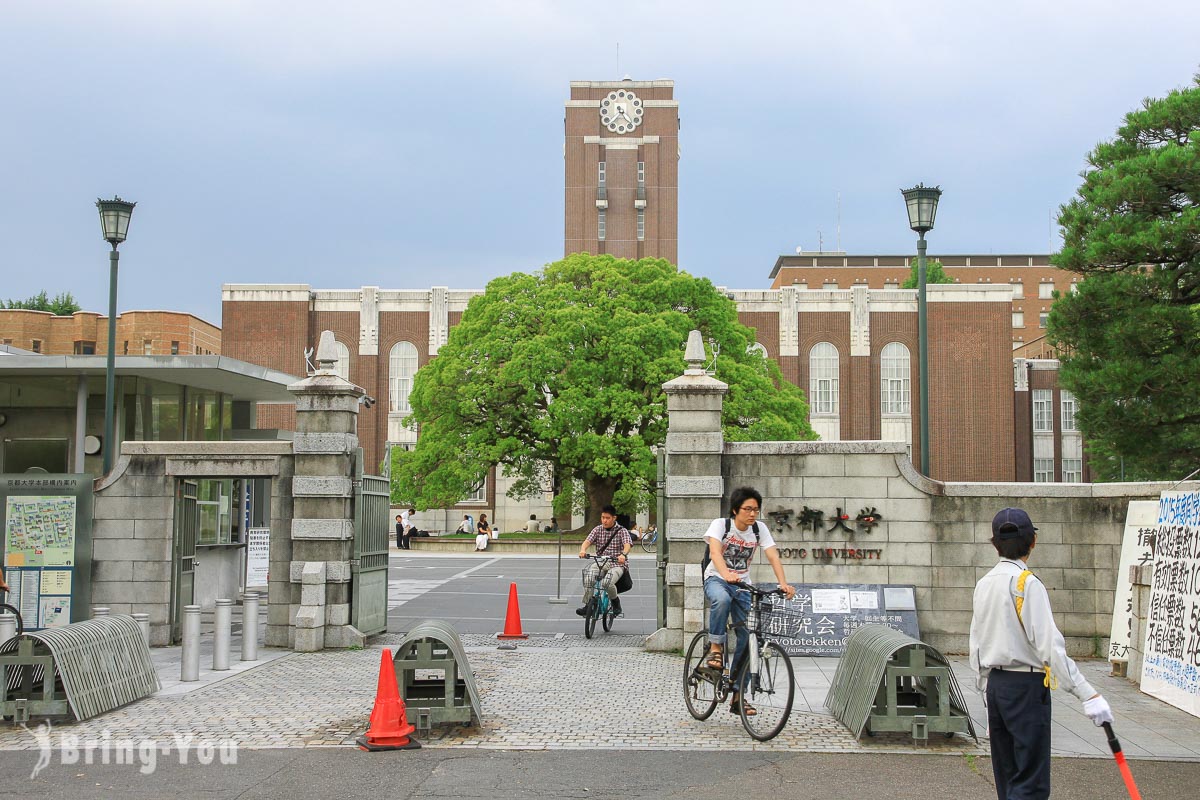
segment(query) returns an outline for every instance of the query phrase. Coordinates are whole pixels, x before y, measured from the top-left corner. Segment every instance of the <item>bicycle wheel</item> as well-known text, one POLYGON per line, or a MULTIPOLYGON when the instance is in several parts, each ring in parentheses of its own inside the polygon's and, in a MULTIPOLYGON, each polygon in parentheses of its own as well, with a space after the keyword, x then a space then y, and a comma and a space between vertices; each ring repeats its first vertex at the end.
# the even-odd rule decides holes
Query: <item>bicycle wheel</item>
POLYGON ((652 536, 643 536, 640 541, 641 546, 644 551, 648 553, 656 552, 657 532, 652 536))
POLYGON ((596 598, 589 600, 584 618, 584 628, 585 636, 588 640, 592 638, 595 628, 598 612, 596 598))
POLYGON ((758 662, 758 674, 750 673, 750 658, 746 659, 739 672, 739 679, 735 685, 745 687, 741 693, 740 714, 743 725, 751 737, 760 741, 767 741, 778 735, 788 721, 793 705, 795 687, 793 669, 790 659, 784 650, 774 642, 768 642, 762 649, 758 662), (748 704, 757 712, 748 716, 748 704))
POLYGON ((615 610, 610 602, 610 604, 604 613, 602 618, 603 630, 608 633, 611 629, 616 616, 615 610))
POLYGON ((696 720, 705 720, 711 716, 718 703, 716 684, 721 678, 720 673, 704 666, 709 648, 706 632, 700 632, 693 638, 685 658, 683 677, 684 700, 689 712, 696 720))

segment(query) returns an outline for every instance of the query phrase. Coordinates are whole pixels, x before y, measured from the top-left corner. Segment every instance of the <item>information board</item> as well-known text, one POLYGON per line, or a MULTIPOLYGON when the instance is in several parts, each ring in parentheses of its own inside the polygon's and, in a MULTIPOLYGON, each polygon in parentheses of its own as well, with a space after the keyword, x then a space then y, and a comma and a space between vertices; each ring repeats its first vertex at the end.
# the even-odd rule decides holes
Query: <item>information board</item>
POLYGON ((1154 547, 1153 575, 1143 663, 1141 690, 1200 718, 1200 492, 1163 492, 1159 502, 1154 547))
POLYGON ((245 588, 266 586, 269 566, 269 548, 270 528, 248 528, 247 532, 245 588))
MULTIPOLYGON (((797 591, 792 599, 772 598, 772 610, 766 614, 763 623, 768 634, 792 656, 827 656, 840 657, 844 652, 847 639, 857 629, 868 624, 882 624, 919 639, 914 587, 909 585, 841 584, 793 584, 797 591)), ((761 584, 760 588, 771 588, 772 584, 761 584)))
POLYGON ((1128 507, 1122 543, 1110 634, 1110 646, 1108 656, 1111 663, 1127 662, 1132 624, 1133 585, 1130 581, 1130 566, 1152 564, 1154 535, 1157 529, 1158 501, 1131 501, 1128 507))
POLYGON ((3 523, 3 562, 6 580, 10 587, 9 602, 20 610, 26 631, 61 626, 71 623, 72 610, 89 607, 90 537, 92 477, 87 475, 40 475, 10 475, 0 477, 0 517, 3 523))

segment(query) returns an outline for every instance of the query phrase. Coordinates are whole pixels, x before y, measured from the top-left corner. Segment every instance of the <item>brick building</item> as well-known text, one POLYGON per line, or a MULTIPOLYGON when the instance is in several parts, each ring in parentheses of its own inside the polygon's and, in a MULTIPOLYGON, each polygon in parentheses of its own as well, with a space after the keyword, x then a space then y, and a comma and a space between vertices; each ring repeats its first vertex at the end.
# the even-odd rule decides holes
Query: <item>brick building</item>
MULTIPOLYGON (((1022 254, 990 255, 930 255, 930 260, 940 260, 947 275, 959 284, 1009 285, 1012 290, 1012 337, 1014 356, 1026 358, 1052 358, 1055 353, 1045 340, 1046 320, 1055 292, 1069 292, 1082 277, 1054 268, 1046 254, 1022 254)), ((773 288, 792 286, 812 288, 848 288, 861 285, 874 289, 898 288, 909 277, 912 255, 851 255, 841 252, 801 252, 794 255, 779 255, 770 274, 773 288)))
POLYGON ((657 257, 678 263, 678 210, 679 111, 671 80, 637 81, 627 79, 620 81, 571 81, 570 98, 566 101, 564 122, 565 202, 564 253, 587 252, 631 259, 657 257))
MULTIPOLYGON (((57 316, 47 312, 22 309, 0 309, 0 343, 43 355, 107 355, 108 316, 81 310, 69 316, 57 316)), ((221 329, 191 314, 171 311, 127 311, 118 315, 116 329, 117 355, 221 355, 221 329)))
MULTIPOLYGON (((226 285, 223 289, 223 329, 227 356, 298 375, 305 371, 304 351, 315 346, 322 330, 333 330, 340 354, 338 372, 379 401, 360 415, 359 436, 369 465, 383 462, 388 446, 412 446, 416 433, 399 426, 409 409, 408 396, 414 372, 434 357, 476 290, 425 289, 396 291, 367 287, 357 290, 314 290, 305 285, 226 285)), ((916 294, 913 290, 870 290, 862 286, 841 290, 733 290, 741 321, 756 330, 758 345, 781 365, 784 376, 808 392, 813 426, 825 440, 901 440, 912 444, 914 425, 919 427, 918 404, 911 401, 918 380, 916 294)), ((930 287, 931 395, 931 440, 933 477, 949 480, 1012 480, 1015 474, 1012 354, 1008 339, 1010 292, 1007 286, 941 286, 930 287)), ((259 407, 258 422, 261 427, 293 428, 289 405, 259 407)))

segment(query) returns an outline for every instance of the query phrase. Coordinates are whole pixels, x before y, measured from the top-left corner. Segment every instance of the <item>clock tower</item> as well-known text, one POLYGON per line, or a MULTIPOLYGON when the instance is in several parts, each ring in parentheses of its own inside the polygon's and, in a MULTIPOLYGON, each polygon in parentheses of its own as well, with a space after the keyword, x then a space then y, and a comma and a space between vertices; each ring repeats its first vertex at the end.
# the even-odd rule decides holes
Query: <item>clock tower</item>
POLYGON ((678 107, 671 80, 635 81, 627 78, 620 81, 571 81, 570 96, 565 105, 565 255, 577 252, 606 253, 622 258, 659 257, 678 263, 678 107))

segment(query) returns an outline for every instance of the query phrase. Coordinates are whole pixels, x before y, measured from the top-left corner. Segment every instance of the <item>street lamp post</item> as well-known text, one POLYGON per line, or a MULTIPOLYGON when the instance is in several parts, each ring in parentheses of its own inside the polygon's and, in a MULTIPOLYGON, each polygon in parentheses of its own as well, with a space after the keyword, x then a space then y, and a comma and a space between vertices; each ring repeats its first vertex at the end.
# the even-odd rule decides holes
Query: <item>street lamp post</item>
POLYGON ((115 355, 116 333, 116 307, 118 272, 118 245, 126 239, 130 219, 136 203, 125 201, 116 195, 112 200, 97 200, 96 204, 101 217, 103 237, 112 247, 110 255, 110 280, 106 377, 104 434, 102 447, 103 471, 106 475, 112 467, 113 453, 116 446, 114 431, 115 415, 115 355))
POLYGON ((928 401, 929 387, 928 360, 926 246, 925 233, 933 229, 939 200, 942 193, 940 187, 927 187, 920 184, 913 188, 901 191, 905 199, 911 229, 918 233, 918 298, 919 398, 921 470, 924 475, 931 477, 929 433, 929 405, 928 401))

